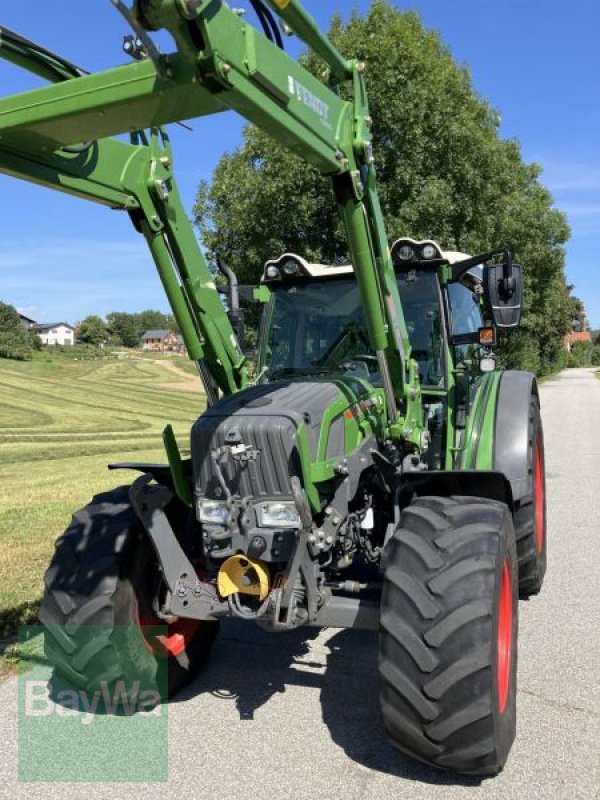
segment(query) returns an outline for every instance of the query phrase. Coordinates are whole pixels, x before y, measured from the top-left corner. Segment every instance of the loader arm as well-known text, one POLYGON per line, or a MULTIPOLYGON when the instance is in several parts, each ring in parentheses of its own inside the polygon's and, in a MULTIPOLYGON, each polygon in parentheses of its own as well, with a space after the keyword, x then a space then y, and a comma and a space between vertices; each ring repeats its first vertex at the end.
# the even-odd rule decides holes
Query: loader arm
POLYGON ((192 359, 202 359, 221 390, 227 394, 242 389, 247 380, 243 355, 216 292, 212 278, 182 208, 172 176, 172 160, 162 125, 232 109, 269 133, 331 180, 346 232, 349 252, 361 293, 371 344, 378 357, 387 401, 388 437, 420 443, 422 427, 419 385, 409 343, 377 193, 364 64, 344 59, 297 0, 271 0, 267 3, 329 67, 328 85, 320 81, 219 0, 137 0, 131 14, 146 31, 167 30, 177 43, 177 52, 88 75, 62 75, 55 84, 0 100, 0 171, 128 211, 147 240, 192 359), (109 137, 133 131, 151 130, 147 141, 128 146, 109 137), (343 100, 338 89, 343 82, 349 85, 343 100), (81 142, 80 153, 64 153, 81 142))

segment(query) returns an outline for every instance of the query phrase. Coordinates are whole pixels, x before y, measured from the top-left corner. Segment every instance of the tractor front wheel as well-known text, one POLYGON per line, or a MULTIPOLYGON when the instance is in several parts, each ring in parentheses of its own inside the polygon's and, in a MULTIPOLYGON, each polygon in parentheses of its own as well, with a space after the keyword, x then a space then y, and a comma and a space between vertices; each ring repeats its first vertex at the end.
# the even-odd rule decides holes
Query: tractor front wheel
POLYGON ((146 690, 160 693, 161 699, 169 698, 191 680, 208 657, 219 628, 219 623, 179 619, 167 625, 157 618, 152 601, 160 586, 161 579, 153 549, 130 503, 128 486, 97 495, 90 504, 74 514, 71 524, 57 542, 54 556, 44 578, 45 591, 39 617, 45 628, 45 653, 58 672, 69 684, 92 693, 103 688, 112 696, 119 685, 129 694, 146 690))
POLYGON ((494 775, 503 768, 514 739, 516 727, 516 688, 518 604, 516 547, 510 510, 503 504, 476 498, 443 498, 421 497, 403 511, 398 528, 386 548, 384 582, 381 605, 379 670, 381 686, 381 704, 385 727, 392 744, 401 751, 430 765, 472 775, 494 775))

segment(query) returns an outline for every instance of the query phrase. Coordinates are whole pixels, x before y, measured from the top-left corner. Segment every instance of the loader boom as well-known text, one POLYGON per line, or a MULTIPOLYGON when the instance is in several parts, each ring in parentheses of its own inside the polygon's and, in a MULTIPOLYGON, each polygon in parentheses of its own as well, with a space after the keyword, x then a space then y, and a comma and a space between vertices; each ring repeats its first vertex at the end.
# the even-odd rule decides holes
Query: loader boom
POLYGON ((179 199, 165 125, 232 109, 269 133, 331 180, 347 236, 349 255, 356 273, 372 347, 378 358, 386 397, 388 438, 421 442, 420 393, 377 192, 364 64, 344 59, 297 0, 273 0, 268 4, 328 66, 328 83, 324 84, 220 0, 138 0, 130 13, 135 26, 149 32, 165 28, 177 43, 177 51, 89 75, 4 30, 0 55, 54 81, 51 85, 0 100, 0 172, 127 211, 147 241, 191 358, 203 363, 222 393, 231 394, 248 384, 245 360, 217 293, 210 272, 179 199), (110 137, 132 132, 130 146, 110 137), (342 99, 338 89, 347 82, 349 100, 342 99))

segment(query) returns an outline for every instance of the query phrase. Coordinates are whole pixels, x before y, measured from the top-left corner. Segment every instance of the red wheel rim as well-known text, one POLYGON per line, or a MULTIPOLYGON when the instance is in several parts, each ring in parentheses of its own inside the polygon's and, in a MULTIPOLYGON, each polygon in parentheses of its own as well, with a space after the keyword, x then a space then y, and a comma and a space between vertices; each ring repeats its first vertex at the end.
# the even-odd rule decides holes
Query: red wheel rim
POLYGON ((498 702, 500 713, 504 713, 507 705, 511 678, 513 620, 512 574, 510 564, 507 557, 502 572, 499 606, 497 644, 498 670, 498 702))
POLYGON ((156 618, 152 619, 139 619, 140 630, 146 647, 156 655, 171 657, 177 657, 185 651, 196 634, 200 625, 200 620, 182 618, 166 626, 156 618), (167 626, 167 634, 161 633, 167 626))
POLYGON ((538 553, 541 553, 543 548, 545 535, 545 497, 544 474, 544 466, 541 443, 538 439, 536 444, 535 453, 535 464, 534 468, 535 482, 534 490, 535 496, 535 532, 536 546, 538 553))

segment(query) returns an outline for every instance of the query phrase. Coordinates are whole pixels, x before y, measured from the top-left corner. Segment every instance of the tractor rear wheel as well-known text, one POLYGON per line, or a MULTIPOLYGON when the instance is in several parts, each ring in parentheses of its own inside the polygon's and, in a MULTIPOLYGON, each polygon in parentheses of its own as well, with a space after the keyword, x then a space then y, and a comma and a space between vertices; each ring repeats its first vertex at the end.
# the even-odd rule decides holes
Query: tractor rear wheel
POLYGON ((397 530, 386 548, 384 582, 381 605, 379 670, 384 724, 392 744, 399 750, 430 765, 472 775, 494 775, 503 768, 515 736, 518 603, 516 550, 510 510, 501 503, 475 498, 447 498, 421 497, 403 511, 397 530))
POLYGON ((514 510, 513 517, 517 546, 519 573, 519 593, 522 598, 537 594, 541 591, 546 569, 547 557, 545 471, 544 440, 539 401, 534 394, 530 401, 529 423, 528 468, 532 478, 532 493, 521 501, 520 505, 514 510))
POLYGON ((161 581, 154 551, 129 501, 129 487, 122 487, 110 492, 95 496, 89 505, 76 512, 69 527, 56 543, 56 551, 44 579, 45 591, 39 617, 45 628, 46 654, 60 676, 72 685, 92 693, 105 685, 110 691, 120 683, 129 692, 136 686, 159 693, 162 699, 174 694, 193 678, 208 657, 219 628, 219 623, 179 619, 168 626, 157 618, 151 603, 161 581))

